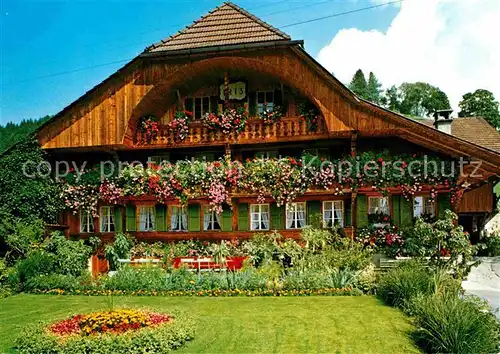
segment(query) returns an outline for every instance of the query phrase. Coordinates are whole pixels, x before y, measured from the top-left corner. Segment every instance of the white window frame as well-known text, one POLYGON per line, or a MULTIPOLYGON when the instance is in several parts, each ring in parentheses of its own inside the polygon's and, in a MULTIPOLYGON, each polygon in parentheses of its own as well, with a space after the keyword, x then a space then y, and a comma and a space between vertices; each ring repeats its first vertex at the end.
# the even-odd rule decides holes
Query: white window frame
POLYGON ((434 199, 434 201, 430 201, 428 196, 422 195, 418 195, 413 197, 413 215, 414 217, 418 217, 424 214, 429 214, 433 216, 437 215, 436 214, 436 203, 434 199), (422 203, 422 206, 418 206, 417 203, 417 199, 420 199, 422 203), (418 214, 417 209, 421 210, 418 214))
POLYGON ((212 112, 211 101, 211 96, 197 96, 195 97, 189 97, 188 99, 192 100, 192 106, 193 120, 201 120, 201 119, 205 113, 209 113, 212 112), (196 100, 200 100, 200 116, 196 116, 196 100), (203 104, 205 99, 209 100, 208 101, 208 111, 204 111, 204 104, 203 104))
POLYGON ((80 209, 79 215, 79 219, 80 233, 93 233, 94 231, 94 219, 92 215, 93 214, 88 211, 83 209, 80 209))
POLYGON ((206 231, 220 231, 222 228, 222 219, 221 215, 217 215, 215 212, 210 210, 210 206, 204 206, 203 223, 203 230, 206 231), (208 224, 206 226, 205 221, 206 215, 210 215, 208 224), (218 228, 214 227, 218 224, 218 228))
POLYGON ((114 210, 114 206, 102 206, 100 209, 100 217, 99 224, 100 232, 115 232, 114 210))
POLYGON ((286 204, 286 229, 300 229, 307 225, 307 209, 306 202, 294 202, 296 203, 286 204), (299 205, 303 207, 303 212, 304 218, 299 218, 299 213, 301 212, 298 207, 299 205), (299 226, 300 221, 302 221, 302 226, 299 226))
POLYGON ((388 197, 369 197, 368 200, 368 214, 382 213, 385 215, 390 215, 390 208, 389 201, 388 197), (385 204, 386 208, 385 210, 379 210, 380 208, 380 202, 381 200, 385 200, 385 204), (374 203, 375 200, 378 200, 378 202, 374 203))
POLYGON ((189 231, 188 230, 188 224, 187 226, 188 220, 187 207, 185 206, 177 206, 177 205, 171 207, 170 229, 170 231, 181 232, 189 231), (175 216, 177 220, 177 227, 173 229, 173 222, 175 216), (177 215, 175 215, 174 210, 174 208, 177 209, 177 215), (184 214, 185 218, 182 218, 184 214))
POLYGON ((250 204, 250 229, 253 231, 261 231, 270 230, 270 204, 250 204), (264 222, 263 214, 267 214, 267 228, 263 226, 264 222), (258 227, 254 228, 254 223, 258 223, 258 227), (267 211, 263 210, 263 209, 267 208, 267 211))
POLYGON ((271 112, 274 110, 275 104, 275 92, 272 90, 268 90, 264 91, 257 91, 256 93, 256 97, 257 113, 261 115, 264 111, 264 103, 267 103, 266 108, 267 111, 271 112), (263 102, 259 102, 259 94, 264 95, 264 99, 263 102), (269 92, 272 96, 272 100, 270 101, 267 100, 266 97, 269 92))
POLYGON ((139 214, 138 222, 139 224, 137 228, 139 232, 148 232, 155 231, 155 223, 156 219, 155 210, 155 206, 153 205, 139 205, 138 208, 138 216, 139 214), (143 224, 144 226, 143 220, 145 218, 147 218, 146 225, 144 228, 143 224), (147 214, 144 217, 143 214, 147 214))
POLYGON ((332 200, 330 201, 323 201, 323 223, 325 227, 332 227, 337 225, 343 228, 344 224, 344 200, 332 200), (337 213, 340 209, 340 218, 337 217, 337 213), (330 212, 331 217, 327 217, 327 212, 330 212))

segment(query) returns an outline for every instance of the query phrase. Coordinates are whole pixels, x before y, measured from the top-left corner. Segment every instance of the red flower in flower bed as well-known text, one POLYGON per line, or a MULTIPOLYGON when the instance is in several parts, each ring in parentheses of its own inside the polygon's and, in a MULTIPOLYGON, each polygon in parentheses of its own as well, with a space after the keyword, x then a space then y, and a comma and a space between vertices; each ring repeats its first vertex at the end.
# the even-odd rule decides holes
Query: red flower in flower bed
POLYGON ((86 336, 101 333, 113 333, 118 334, 133 330, 137 330, 141 328, 160 325, 171 320, 170 316, 160 313, 153 313, 134 310, 116 310, 105 312, 99 312, 86 315, 79 315, 54 323, 47 329, 54 334, 59 336, 76 335, 86 336))

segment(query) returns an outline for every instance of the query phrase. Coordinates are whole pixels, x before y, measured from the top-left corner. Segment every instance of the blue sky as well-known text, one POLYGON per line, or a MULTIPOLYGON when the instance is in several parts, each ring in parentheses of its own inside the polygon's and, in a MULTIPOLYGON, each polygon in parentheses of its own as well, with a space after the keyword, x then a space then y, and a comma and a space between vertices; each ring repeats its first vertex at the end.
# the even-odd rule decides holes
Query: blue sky
MULTIPOLYGON (((27 118, 34 118, 50 114, 55 114, 126 63, 122 62, 43 79, 33 80, 38 77, 132 58, 141 52, 146 46, 170 35, 187 25, 218 5, 221 1, 64 1, 60 0, 44 1, 0 0, 1 69, 0 124, 27 118)), ((291 27, 283 29, 295 39, 304 39, 307 51, 316 57, 321 49, 329 44, 340 29, 354 27, 365 32, 372 29, 385 31, 399 10, 392 5, 367 11, 291 27)), ((258 1, 239 0, 234 2, 276 27, 305 20, 373 5, 372 0, 258 1), (298 8, 302 9, 276 14, 272 13, 298 8)))

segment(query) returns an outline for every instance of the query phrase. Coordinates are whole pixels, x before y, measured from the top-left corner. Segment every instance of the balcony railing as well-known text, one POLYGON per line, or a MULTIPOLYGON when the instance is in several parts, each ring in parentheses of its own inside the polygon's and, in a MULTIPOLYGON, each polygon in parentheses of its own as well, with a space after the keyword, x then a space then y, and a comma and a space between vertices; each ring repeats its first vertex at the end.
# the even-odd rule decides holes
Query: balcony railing
POLYGON ((152 141, 147 141, 143 133, 138 131, 136 137, 136 145, 203 145, 217 143, 244 143, 264 141, 293 140, 299 140, 311 136, 319 136, 327 134, 327 130, 323 119, 319 119, 319 121, 315 127, 311 128, 308 122, 298 117, 293 117, 289 118, 283 118, 272 124, 265 124, 261 119, 248 119, 245 128, 241 133, 225 134, 219 131, 211 130, 200 122, 193 122, 189 124, 189 132, 187 136, 184 140, 176 140, 174 132, 169 129, 167 125, 160 124, 158 138, 152 141))

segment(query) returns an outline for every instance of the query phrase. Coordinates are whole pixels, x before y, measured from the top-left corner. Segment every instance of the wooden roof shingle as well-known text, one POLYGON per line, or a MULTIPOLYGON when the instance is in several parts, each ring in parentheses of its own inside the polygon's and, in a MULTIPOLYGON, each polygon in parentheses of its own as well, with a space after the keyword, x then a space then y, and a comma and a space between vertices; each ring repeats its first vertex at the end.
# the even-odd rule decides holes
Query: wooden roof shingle
MULTIPOLYGON (((452 135, 472 143, 486 148, 500 153, 500 133, 493 128, 483 117, 460 117, 452 119, 451 132, 452 135)), ((423 119, 418 121, 432 127, 433 127, 434 120, 428 119, 423 119)))
POLYGON ((286 34, 257 18, 233 3, 225 2, 224 4, 216 8, 189 26, 168 38, 161 41, 146 48, 145 53, 153 53, 221 46, 229 45, 255 43, 274 41, 287 41, 291 38, 286 34))

